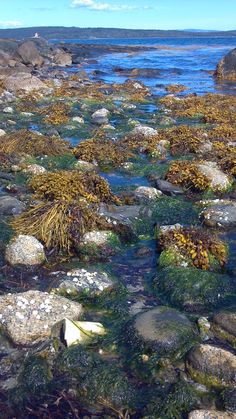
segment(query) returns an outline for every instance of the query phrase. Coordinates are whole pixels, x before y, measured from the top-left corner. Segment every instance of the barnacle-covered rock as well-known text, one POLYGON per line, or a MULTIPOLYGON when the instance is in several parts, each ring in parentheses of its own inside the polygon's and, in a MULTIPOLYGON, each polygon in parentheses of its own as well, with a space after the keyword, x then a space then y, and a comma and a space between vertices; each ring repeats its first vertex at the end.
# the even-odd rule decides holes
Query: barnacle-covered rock
POLYGON ((7 246, 5 256, 6 260, 12 265, 16 265, 20 264, 25 265, 37 265, 43 263, 45 259, 44 247, 35 237, 28 235, 20 235, 13 239, 7 246))

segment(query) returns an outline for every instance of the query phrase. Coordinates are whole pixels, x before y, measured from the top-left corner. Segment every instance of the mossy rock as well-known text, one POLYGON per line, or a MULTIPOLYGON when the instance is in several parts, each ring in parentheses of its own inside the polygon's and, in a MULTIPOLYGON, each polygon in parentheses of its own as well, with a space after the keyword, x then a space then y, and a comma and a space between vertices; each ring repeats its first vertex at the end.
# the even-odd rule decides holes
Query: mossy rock
POLYGON ((215 273, 194 268, 174 267, 167 267, 159 271, 159 272, 154 281, 154 289, 159 298, 161 295, 173 304, 190 312, 201 311, 210 307, 215 307, 227 302, 232 298, 235 292, 231 279, 228 275, 224 274, 215 273))
POLYGON ((128 322, 123 339, 129 355, 132 359, 132 366, 138 375, 142 375, 145 378, 149 377, 159 381, 157 371, 165 365, 164 358, 175 359, 179 359, 198 341, 199 337, 195 326, 189 321, 187 317, 176 310, 165 306, 161 306, 138 314, 132 320, 128 322))
POLYGON ((235 350, 236 348, 236 314, 235 310, 232 312, 228 311, 220 312, 215 315, 214 314, 213 321, 211 326, 211 330, 215 336, 219 339, 224 341, 230 344, 235 350))
POLYGON ((78 378, 80 377, 82 378, 89 374, 92 369, 95 365, 95 361, 92 354, 81 345, 73 345, 73 346, 64 350, 57 358, 55 364, 55 370, 60 373, 64 373, 66 376, 78 378))
POLYGON ((158 201, 153 210, 153 218, 158 225, 172 225, 177 223, 185 225, 198 224, 198 211, 191 202, 187 201, 182 198, 167 196, 162 196, 158 201))
POLYGON ((173 249, 169 249, 161 252, 161 253, 158 260, 158 264, 160 268, 165 268, 171 266, 178 266, 184 263, 188 264, 190 262, 182 256, 177 250, 173 249))

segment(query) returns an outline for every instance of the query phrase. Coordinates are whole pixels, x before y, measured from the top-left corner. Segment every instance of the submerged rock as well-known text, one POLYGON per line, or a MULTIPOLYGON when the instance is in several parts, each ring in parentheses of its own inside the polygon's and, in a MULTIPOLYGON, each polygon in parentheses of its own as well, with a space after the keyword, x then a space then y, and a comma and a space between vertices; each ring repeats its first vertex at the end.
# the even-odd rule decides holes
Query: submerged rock
POLYGON ((57 322, 65 318, 66 317, 72 320, 76 320, 82 315, 82 306, 78 303, 69 300, 63 297, 52 295, 45 292, 35 291, 31 290, 26 292, 6 295, 0 297, 0 323, 3 329, 16 345, 30 346, 37 342, 45 340, 51 333, 51 327, 57 322))
POLYGON ((4 196, 0 197, 0 214, 5 215, 16 215, 22 213, 26 208, 25 204, 14 197, 5 195, 7 196, 4 196))
POLYGON ((5 256, 6 260, 12 265, 22 264, 25 265, 35 265, 43 263, 45 259, 45 254, 43 245, 38 241, 35 237, 27 235, 20 235, 13 239, 7 246, 5 256))
POLYGON ((203 220, 204 224, 209 227, 231 228, 236 226, 236 204, 234 201, 230 201, 232 202, 229 202, 211 205, 206 208, 201 212, 200 216, 203 220))
POLYGON ((236 416, 234 413, 218 411, 214 410, 194 410, 189 414, 188 419, 235 419, 236 417, 236 416))
POLYGON ((187 363, 187 367, 190 374, 193 379, 201 383, 210 387, 234 387, 236 384, 236 357, 232 353, 221 348, 206 344, 201 344, 191 350, 188 356, 187 363))
POLYGON ((197 333, 195 328, 185 315, 172 308, 161 306, 137 315, 136 316, 128 331, 128 340, 132 348, 135 347, 142 353, 155 353, 158 357, 183 354, 186 350, 190 348, 197 338, 197 333))

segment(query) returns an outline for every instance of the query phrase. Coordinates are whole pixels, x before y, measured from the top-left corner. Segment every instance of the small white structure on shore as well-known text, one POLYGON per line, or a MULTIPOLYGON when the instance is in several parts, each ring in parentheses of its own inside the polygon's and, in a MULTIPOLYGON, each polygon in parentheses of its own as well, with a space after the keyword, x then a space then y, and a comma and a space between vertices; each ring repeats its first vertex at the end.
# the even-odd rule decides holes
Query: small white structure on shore
POLYGON ((39 34, 36 32, 34 36, 34 38, 39 38, 39 34))

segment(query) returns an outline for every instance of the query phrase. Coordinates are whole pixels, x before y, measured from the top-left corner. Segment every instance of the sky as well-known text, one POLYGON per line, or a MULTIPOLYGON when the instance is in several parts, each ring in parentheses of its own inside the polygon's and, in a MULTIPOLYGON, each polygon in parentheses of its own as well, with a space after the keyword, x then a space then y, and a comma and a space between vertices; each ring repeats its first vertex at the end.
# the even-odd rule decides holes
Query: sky
POLYGON ((198 29, 221 30, 229 30, 236 29, 236 0, 117 0, 0 0, 0 28, 6 28, 40 26, 56 26, 99 27, 109 27, 137 29, 198 29))

